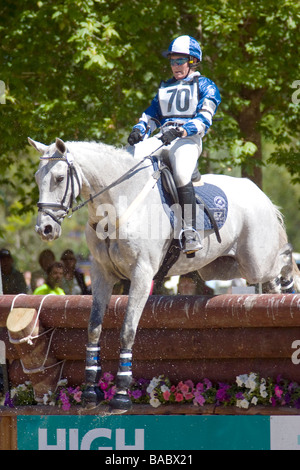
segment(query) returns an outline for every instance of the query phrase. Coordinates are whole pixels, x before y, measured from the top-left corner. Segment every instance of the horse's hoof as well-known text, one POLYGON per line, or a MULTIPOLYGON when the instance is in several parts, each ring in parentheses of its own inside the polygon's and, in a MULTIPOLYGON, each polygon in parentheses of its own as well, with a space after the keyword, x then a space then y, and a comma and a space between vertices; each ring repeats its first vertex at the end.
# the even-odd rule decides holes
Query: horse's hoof
POLYGON ((132 406, 132 404, 131 400, 128 395, 117 393, 109 403, 111 411, 112 410, 119 410, 128 411, 132 406))
POLYGON ((88 408, 92 408, 96 407, 105 399, 103 391, 101 390, 96 386, 88 386, 83 392, 81 398, 82 403, 83 407, 88 408))

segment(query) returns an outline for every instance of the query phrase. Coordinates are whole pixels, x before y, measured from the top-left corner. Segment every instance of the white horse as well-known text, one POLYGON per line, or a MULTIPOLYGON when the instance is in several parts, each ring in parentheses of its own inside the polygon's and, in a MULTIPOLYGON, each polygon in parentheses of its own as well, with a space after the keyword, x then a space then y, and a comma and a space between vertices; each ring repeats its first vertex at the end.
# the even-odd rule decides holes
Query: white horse
MULTIPOLYGON (((150 291, 152 280, 162 264, 169 245, 175 235, 167 213, 164 209, 151 160, 105 144, 81 142, 64 142, 60 139, 48 146, 29 139, 30 144, 42 155, 36 178, 40 193, 39 208, 36 229, 43 240, 53 240, 61 236, 61 222, 72 207, 76 198, 80 193, 88 203, 88 221, 86 227, 87 244, 93 257, 91 277, 92 281, 93 302, 88 329, 88 343, 86 349, 86 380, 88 387, 83 397, 88 407, 96 406, 103 397, 97 386, 101 374, 100 355, 100 339, 103 317, 111 296, 114 284, 121 279, 127 279, 131 281, 127 310, 120 336, 120 361, 117 376, 117 392, 111 403, 112 408, 126 410, 132 405, 127 392, 132 379, 132 350, 139 321, 150 291)), ((291 252, 280 214, 264 193, 249 180, 219 175, 204 175, 202 181, 221 187, 228 199, 228 215, 224 224, 220 229, 221 243, 217 240, 214 230, 208 230, 202 233, 203 249, 190 258, 181 253, 178 260, 169 271, 169 275, 178 275, 197 270, 204 280, 244 278, 251 284, 262 283, 265 291, 280 293, 280 284, 274 280, 281 279, 286 285, 292 277, 293 267, 291 252)), ((154 151, 159 145, 159 140, 153 136, 151 143, 154 151)))

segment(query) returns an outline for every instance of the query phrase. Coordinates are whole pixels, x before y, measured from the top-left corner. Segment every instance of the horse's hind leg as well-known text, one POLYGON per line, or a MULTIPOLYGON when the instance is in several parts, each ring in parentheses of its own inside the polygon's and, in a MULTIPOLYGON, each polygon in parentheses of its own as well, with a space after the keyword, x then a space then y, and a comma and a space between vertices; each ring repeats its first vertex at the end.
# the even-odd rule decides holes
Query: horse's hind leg
POLYGON ((281 293, 295 293, 294 278, 296 274, 297 266, 295 270, 295 262, 293 258, 293 250, 291 244, 287 243, 281 250, 280 254, 280 258, 282 262, 281 275, 281 293))
POLYGON ((281 249, 278 254, 278 269, 279 275, 272 280, 262 284, 262 292, 271 294, 282 293, 286 294, 295 292, 294 283, 294 276, 295 272, 294 265, 294 261, 292 255, 292 245, 287 243, 281 249))

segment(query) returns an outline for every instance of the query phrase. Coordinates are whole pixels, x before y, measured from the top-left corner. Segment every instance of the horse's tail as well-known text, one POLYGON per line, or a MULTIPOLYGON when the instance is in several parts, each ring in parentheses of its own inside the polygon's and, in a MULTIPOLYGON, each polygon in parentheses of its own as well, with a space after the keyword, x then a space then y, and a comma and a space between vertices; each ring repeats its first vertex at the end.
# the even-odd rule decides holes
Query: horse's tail
POLYGON ((294 258, 293 259, 293 271, 292 275, 294 280, 294 291, 296 292, 300 292, 300 272, 297 264, 294 258))
POLYGON ((292 244, 288 243, 288 239, 284 222, 283 216, 278 207, 274 206, 275 211, 279 226, 280 248, 280 254, 284 262, 281 272, 281 292, 300 292, 300 272, 296 262, 293 256, 293 249, 292 244))

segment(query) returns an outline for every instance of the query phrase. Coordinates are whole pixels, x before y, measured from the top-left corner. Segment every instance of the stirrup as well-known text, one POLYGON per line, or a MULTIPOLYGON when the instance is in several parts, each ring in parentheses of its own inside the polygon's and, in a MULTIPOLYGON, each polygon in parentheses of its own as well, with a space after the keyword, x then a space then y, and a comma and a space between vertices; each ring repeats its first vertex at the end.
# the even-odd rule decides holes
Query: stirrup
POLYGON ((193 228, 189 227, 190 228, 182 229, 179 235, 179 242, 180 248, 183 253, 188 255, 196 252, 202 249, 203 247, 199 233, 193 228), (185 238, 185 232, 189 233, 191 236, 191 232, 193 233, 193 237, 189 236, 188 238, 185 238))

